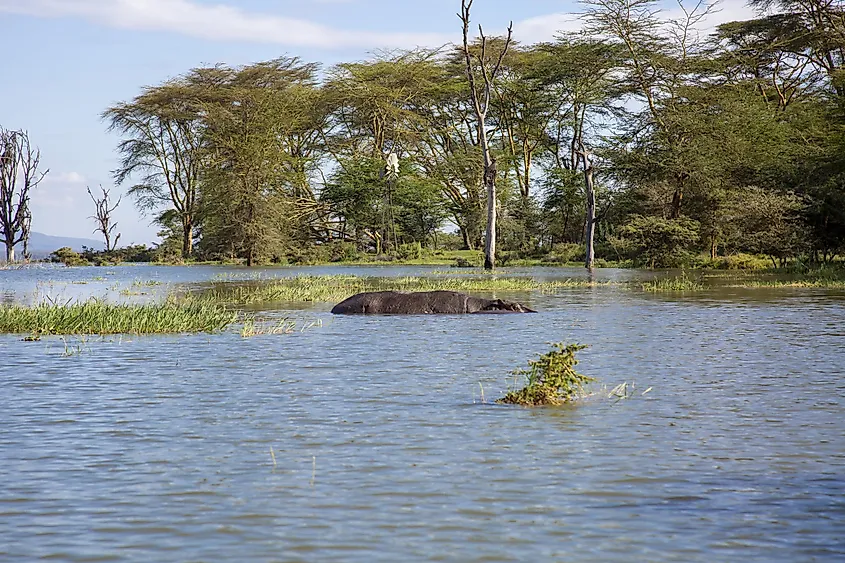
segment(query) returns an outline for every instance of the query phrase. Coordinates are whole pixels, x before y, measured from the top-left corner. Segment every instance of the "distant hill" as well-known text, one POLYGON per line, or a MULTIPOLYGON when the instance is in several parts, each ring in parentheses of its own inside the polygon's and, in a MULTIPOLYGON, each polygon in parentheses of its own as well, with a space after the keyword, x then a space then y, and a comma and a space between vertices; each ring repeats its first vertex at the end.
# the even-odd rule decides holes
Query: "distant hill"
MULTIPOLYGON (((32 232, 30 236, 29 245, 29 249, 33 259, 37 259, 46 258, 49 254, 58 249, 64 247, 70 247, 73 251, 81 252, 83 246, 97 250, 104 250, 104 242, 92 239, 53 236, 36 232, 32 232)), ((15 247, 19 256, 22 251, 22 243, 15 247)))

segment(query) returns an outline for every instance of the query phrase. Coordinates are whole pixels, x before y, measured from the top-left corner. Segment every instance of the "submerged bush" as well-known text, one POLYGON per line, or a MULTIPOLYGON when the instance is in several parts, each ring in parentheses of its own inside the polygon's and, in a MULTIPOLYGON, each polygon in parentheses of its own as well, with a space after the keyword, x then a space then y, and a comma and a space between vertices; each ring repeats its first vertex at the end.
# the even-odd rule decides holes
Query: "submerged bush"
POLYGON ((516 404, 526 406, 557 405, 572 401, 583 395, 585 385, 596 379, 576 372, 575 367, 579 361, 574 357, 576 352, 588 347, 580 344, 566 344, 561 342, 553 345, 553 349, 535 360, 529 360, 529 369, 518 369, 512 372, 515 376, 524 375, 529 382, 522 390, 509 392, 496 402, 503 404, 516 404))

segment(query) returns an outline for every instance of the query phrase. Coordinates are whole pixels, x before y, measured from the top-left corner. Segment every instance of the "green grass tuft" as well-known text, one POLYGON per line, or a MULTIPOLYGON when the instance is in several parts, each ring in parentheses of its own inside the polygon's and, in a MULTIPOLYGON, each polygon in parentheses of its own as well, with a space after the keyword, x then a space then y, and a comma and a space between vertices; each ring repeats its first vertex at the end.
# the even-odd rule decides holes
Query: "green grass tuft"
POLYGON ((497 277, 489 276, 467 277, 406 277, 396 278, 362 277, 347 275, 329 276, 303 276, 252 283, 234 282, 215 282, 211 288, 200 293, 201 298, 216 303, 226 303, 249 304, 279 302, 331 302, 340 301, 360 292, 393 290, 400 291, 423 291, 446 290, 466 292, 493 291, 532 291, 551 292, 558 289, 596 286, 599 282, 584 280, 565 280, 541 282, 528 277, 497 277))
POLYGON ((237 314, 218 305, 192 300, 172 301, 156 304, 113 304, 98 300, 90 300, 85 302, 68 304, 43 303, 32 307, 20 306, 0 307, 0 333, 73 335, 84 334, 150 334, 212 332, 222 330, 235 321, 237 314))
POLYGON ((704 289, 703 285, 697 281, 689 277, 688 278, 685 273, 678 277, 657 279, 641 283, 641 287, 643 291, 658 292, 693 291, 698 291, 704 289))

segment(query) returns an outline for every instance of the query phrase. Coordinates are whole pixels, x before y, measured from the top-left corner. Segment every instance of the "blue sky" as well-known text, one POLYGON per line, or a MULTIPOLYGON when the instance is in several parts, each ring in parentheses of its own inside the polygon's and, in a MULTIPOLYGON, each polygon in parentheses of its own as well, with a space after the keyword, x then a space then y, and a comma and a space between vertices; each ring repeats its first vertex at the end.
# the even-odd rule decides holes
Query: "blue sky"
MULTIPOLYGON (((0 0, 0 47, 4 53, 0 94, 0 126, 29 130, 31 140, 41 149, 43 166, 51 172, 32 196, 33 230, 53 235, 92 237, 92 205, 85 187, 113 186, 110 171, 115 169, 117 136, 107 133, 99 114, 112 103, 132 99, 144 85, 154 85, 197 66, 219 62, 237 65, 288 55, 329 66, 338 62, 363 59, 371 52, 388 47, 435 46, 460 39, 459 0, 388 1, 377 0, 0 0)), ((483 24, 487 33, 501 33, 513 19, 516 39, 526 44, 552 39, 559 28, 573 29, 571 13, 579 6, 570 0, 476 0, 473 6, 473 22, 483 24)), ((154 242, 156 230, 147 218, 139 216, 130 199, 124 199, 116 215, 122 244, 154 242)), ((718 21, 745 18, 750 14, 740 0, 726 0, 718 21)), ((113 189, 113 194, 123 193, 123 187, 113 189)))

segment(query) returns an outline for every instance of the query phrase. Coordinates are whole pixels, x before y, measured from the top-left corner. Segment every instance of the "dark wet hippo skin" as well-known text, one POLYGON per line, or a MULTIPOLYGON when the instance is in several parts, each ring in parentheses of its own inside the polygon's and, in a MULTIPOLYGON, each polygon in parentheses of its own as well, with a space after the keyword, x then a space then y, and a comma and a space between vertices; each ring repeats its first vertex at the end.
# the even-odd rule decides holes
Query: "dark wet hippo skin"
POLYGON ((382 291, 376 292, 359 293, 337 304, 332 310, 332 314, 453 314, 486 313, 534 313, 535 311, 518 303, 505 301, 498 299, 487 299, 475 297, 462 293, 450 291, 414 292, 382 291))

